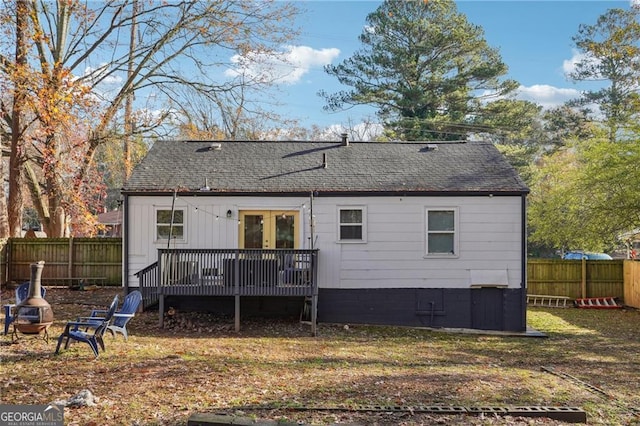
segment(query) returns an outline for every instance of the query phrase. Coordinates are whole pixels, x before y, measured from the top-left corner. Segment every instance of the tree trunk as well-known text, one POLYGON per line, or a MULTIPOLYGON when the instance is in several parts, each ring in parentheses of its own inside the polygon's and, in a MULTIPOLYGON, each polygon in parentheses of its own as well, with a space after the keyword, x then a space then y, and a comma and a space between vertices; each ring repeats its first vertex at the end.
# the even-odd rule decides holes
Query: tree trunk
POLYGON ((9 234, 14 237, 20 237, 22 228, 22 215, 24 202, 23 195, 23 180, 22 167, 24 152, 22 133, 22 118, 25 99, 25 70, 27 62, 26 47, 28 8, 26 0, 18 0, 16 6, 16 41, 14 79, 14 90, 12 111, 11 136, 11 150, 9 162, 9 181, 8 218, 9 234))
MULTIPOLYGON (((132 167, 131 160, 130 139, 133 133, 133 120, 132 113, 134 97, 134 92, 132 90, 126 95, 124 124, 125 126, 123 153, 124 171, 123 182, 127 181, 131 173, 132 167)), ((134 66, 136 43, 136 37, 137 27, 136 22, 138 10, 137 9, 137 0, 133 0, 129 51, 129 55, 127 77, 128 81, 132 80, 134 72, 134 66)))
POLYGON ((1 140, 0 143, 0 207, 0 239, 5 239, 10 236, 8 219, 7 204, 4 181, 5 181, 4 165, 4 161, 2 158, 1 140))
POLYGON ((68 224, 67 216, 65 211, 62 207, 58 206, 54 211, 50 212, 49 220, 43 224, 43 228, 45 232, 49 238, 61 238, 70 236, 70 230, 68 224))

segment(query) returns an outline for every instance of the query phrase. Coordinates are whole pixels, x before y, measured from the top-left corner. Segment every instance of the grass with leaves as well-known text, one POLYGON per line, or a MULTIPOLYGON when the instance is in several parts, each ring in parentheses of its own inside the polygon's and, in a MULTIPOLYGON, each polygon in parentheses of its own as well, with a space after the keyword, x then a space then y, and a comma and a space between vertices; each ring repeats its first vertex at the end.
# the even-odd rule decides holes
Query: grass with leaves
POLYGON ((3 404, 44 404, 69 398, 88 388, 96 397, 95 406, 65 409, 65 425, 185 425, 191 414, 212 412, 261 419, 284 420, 314 424, 350 423, 367 424, 561 424, 544 418, 442 415, 403 411, 356 411, 363 406, 392 406, 409 407, 448 405, 471 407, 560 406, 578 407, 586 411, 589 424, 615 425, 640 424, 640 312, 636 310, 596 310, 537 308, 528 310, 528 325, 547 334, 548 338, 532 338, 450 333, 410 328, 320 324, 318 337, 310 337, 310 326, 293 320, 243 319, 241 332, 233 332, 233 319, 178 312, 170 327, 159 328, 157 312, 138 313, 129 326, 130 338, 105 336, 107 349, 95 360, 87 344, 76 344, 54 356, 55 342, 66 321, 88 313, 93 307, 105 307, 119 289, 105 288, 80 293, 51 287, 47 297, 56 315, 49 343, 32 336, 21 336, 15 344, 8 335, 1 338, 2 368, 1 399, 3 404))

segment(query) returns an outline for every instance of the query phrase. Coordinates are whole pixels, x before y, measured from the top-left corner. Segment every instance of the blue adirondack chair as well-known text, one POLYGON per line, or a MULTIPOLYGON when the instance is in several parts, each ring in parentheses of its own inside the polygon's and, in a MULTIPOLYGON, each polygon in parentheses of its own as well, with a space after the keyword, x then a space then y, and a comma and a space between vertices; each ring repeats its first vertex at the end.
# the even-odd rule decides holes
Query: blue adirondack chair
POLYGON ((117 308, 119 299, 116 294, 109 308, 106 312, 105 316, 100 319, 99 324, 80 321, 71 321, 67 323, 63 332, 59 337, 56 349, 54 354, 59 354, 59 350, 62 343, 66 338, 65 349, 67 349, 71 340, 87 343, 91 348, 96 358, 99 356, 99 349, 105 350, 103 336, 113 317, 117 308), (92 327, 94 332, 83 331, 79 328, 92 327))
MULTIPOLYGON (((4 334, 7 335, 8 333, 10 324, 14 322, 16 318, 13 309, 23 301, 28 298, 29 292, 30 282, 26 282, 16 287, 15 293, 16 299, 15 304, 7 304, 3 305, 5 316, 4 330, 4 334)), ((41 297, 45 299, 46 293, 46 288, 41 286, 41 297)))
MULTIPOLYGON (((127 324, 135 315, 142 300, 142 295, 140 291, 136 290, 126 295, 121 306, 113 316, 112 322, 108 325, 107 330, 115 337, 115 333, 121 333, 124 337, 125 341, 128 340, 127 324)), ((82 317, 77 319, 80 321, 96 324, 88 327, 96 327, 107 311, 101 310, 93 310, 89 317, 82 317)))

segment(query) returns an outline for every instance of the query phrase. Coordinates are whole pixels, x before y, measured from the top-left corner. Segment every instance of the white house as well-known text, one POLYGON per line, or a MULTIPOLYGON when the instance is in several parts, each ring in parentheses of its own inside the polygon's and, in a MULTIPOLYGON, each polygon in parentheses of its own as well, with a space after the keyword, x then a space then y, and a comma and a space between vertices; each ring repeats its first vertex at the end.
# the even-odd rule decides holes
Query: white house
POLYGON ((150 303, 158 297, 161 318, 165 306, 235 312, 237 328, 241 312, 292 313, 311 309, 312 322, 359 323, 522 331, 526 330, 526 186, 491 142, 406 142, 370 143, 343 141, 335 142, 188 141, 157 141, 124 186, 124 273, 126 287, 143 287, 150 303), (247 259, 270 259, 252 264, 247 259))

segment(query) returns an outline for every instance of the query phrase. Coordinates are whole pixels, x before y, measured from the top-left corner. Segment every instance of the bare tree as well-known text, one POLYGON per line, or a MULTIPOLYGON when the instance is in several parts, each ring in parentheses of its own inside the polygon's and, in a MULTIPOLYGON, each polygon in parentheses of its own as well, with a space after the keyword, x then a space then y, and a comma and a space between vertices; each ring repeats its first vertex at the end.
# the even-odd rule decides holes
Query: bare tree
MULTIPOLYGON (((277 73, 264 72, 253 75, 245 70, 238 70, 233 73, 234 77, 228 89, 223 91, 202 92, 190 86, 181 86, 179 97, 187 101, 176 106, 178 113, 174 117, 178 124, 181 137, 239 140, 253 140, 274 139, 274 134, 299 125, 298 120, 287 118, 274 112, 278 104, 274 96, 269 96, 277 87, 277 83, 280 77, 277 73)), ((276 59, 278 64, 286 63, 286 59, 281 56, 276 59)), ((260 65, 263 70, 271 65, 263 62, 260 65)))
MULTIPOLYGON (((292 3, 243 0, 207 2, 192 0, 169 2, 142 2, 135 0, 108 0, 103 2, 59 1, 24 1, 29 10, 24 14, 12 7, 16 17, 27 18, 30 31, 26 86, 29 123, 24 132, 11 136, 30 145, 23 150, 29 156, 21 165, 34 205, 49 236, 62 236, 68 233, 69 224, 88 216, 95 200, 77 195, 89 193, 94 155, 98 147, 128 133, 142 134, 158 129, 172 113, 167 109, 153 113, 132 113, 133 117, 155 117, 124 127, 122 110, 127 99, 153 96, 180 104, 180 87, 190 87, 193 91, 210 96, 230 93, 239 83, 225 78, 223 72, 232 66, 229 59, 234 53, 250 59, 252 50, 268 55, 296 34, 289 25, 297 10, 292 3)), ((14 83, 15 61, 3 51, 0 55, 0 79, 14 83)), ((9 214, 12 235, 19 226, 17 218, 9 214)), ((16 19, 2 21, 4 26, 17 27, 16 19)), ((18 170, 10 167, 10 182, 17 177, 18 170)), ((251 84, 264 84, 268 82, 252 81, 251 84)), ((14 203, 9 209, 22 207, 14 203)))

